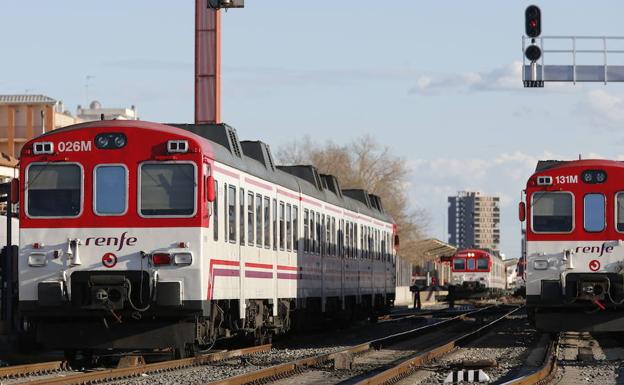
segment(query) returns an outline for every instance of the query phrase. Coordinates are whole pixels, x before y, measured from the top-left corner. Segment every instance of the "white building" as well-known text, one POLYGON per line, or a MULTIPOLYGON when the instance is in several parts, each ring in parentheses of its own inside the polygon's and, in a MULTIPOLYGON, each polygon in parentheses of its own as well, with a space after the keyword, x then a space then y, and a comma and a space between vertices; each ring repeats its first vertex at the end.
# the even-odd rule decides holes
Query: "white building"
POLYGON ((134 105, 129 108, 103 108, 101 103, 98 101, 92 101, 89 106, 89 108, 83 108, 79 105, 77 108, 77 117, 83 121, 93 121, 102 120, 102 115, 105 120, 138 120, 137 110, 134 105))

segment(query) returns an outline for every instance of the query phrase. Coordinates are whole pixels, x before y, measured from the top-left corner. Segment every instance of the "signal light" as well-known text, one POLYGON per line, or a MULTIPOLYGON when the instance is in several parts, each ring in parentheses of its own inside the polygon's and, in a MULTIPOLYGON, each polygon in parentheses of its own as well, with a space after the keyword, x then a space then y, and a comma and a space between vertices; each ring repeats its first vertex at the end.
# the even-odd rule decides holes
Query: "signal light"
POLYGON ((529 45, 526 49, 525 51, 525 55, 528 60, 532 62, 535 62, 539 60, 541 56, 541 49, 536 45, 529 45))
POLYGON ((99 134, 95 137, 95 144, 97 148, 102 149, 118 149, 123 147, 127 144, 127 140, 126 136, 122 133, 105 133, 99 134))
POLYGON ((533 38, 538 37, 541 33, 541 12, 540 8, 534 5, 526 7, 525 14, 525 31, 527 36, 533 38))
POLYGON ((168 253, 155 253, 151 255, 152 264, 156 266, 159 265, 170 265, 171 263, 171 255, 168 253))

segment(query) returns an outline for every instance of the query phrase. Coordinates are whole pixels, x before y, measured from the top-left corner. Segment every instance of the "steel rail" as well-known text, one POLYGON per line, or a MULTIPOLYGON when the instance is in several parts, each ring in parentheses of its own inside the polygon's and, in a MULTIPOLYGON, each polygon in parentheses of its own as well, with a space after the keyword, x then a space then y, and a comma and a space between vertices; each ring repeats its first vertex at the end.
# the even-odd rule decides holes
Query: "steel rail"
POLYGON ((481 333, 491 328, 517 311, 522 307, 518 307, 506 313, 502 316, 487 324, 458 338, 413 357, 403 361, 397 365, 381 372, 369 378, 363 380, 356 383, 356 385, 378 385, 392 383, 413 373, 422 365, 449 352, 459 345, 467 342, 481 336, 481 333))
POLYGON ((495 306, 489 306, 465 313, 459 314, 454 317, 432 324, 419 327, 406 332, 402 332, 379 338, 344 349, 333 352, 305 358, 286 363, 273 366, 224 379, 206 383, 206 385, 242 385, 252 383, 260 383, 274 379, 281 379, 304 371, 310 367, 322 364, 335 359, 340 355, 345 353, 356 354, 368 351, 382 346, 391 344, 422 333, 434 330, 444 325, 464 319, 464 317, 477 314, 495 308, 495 306))
POLYGON ((526 385, 543 384, 548 382, 553 377, 556 372, 557 364, 557 359, 559 347, 559 343, 560 335, 558 337, 551 340, 546 351, 542 365, 540 368, 533 372, 524 376, 508 381, 501 385, 526 385))
POLYGON ((30 385, 74 385, 87 384, 99 381, 110 381, 123 378, 135 377, 144 374, 182 369, 188 367, 196 366, 251 354, 268 351, 271 349, 272 345, 268 344, 259 346, 227 351, 219 351, 205 354, 194 357, 154 363, 134 367, 111 369, 70 375, 63 377, 42 379, 29 382, 30 385))
POLYGON ((65 361, 50 361, 52 362, 47 362, 27 364, 10 366, 4 367, 0 367, 0 379, 19 377, 29 375, 44 373, 49 373, 60 370, 69 368, 65 361))

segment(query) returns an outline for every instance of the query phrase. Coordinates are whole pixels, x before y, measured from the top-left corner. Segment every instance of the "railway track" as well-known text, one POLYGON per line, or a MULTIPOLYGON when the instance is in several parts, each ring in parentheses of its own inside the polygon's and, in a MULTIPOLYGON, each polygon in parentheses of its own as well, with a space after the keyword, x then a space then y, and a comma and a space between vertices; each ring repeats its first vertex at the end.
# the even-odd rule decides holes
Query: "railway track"
MULTIPOLYGON (((264 383, 271 382, 279 383, 281 379, 310 373, 319 370, 323 372, 340 372, 341 374, 331 379, 336 382, 345 381, 344 373, 352 371, 351 381, 356 378, 375 373, 368 363, 363 363, 358 370, 353 370, 354 360, 364 355, 374 355, 378 352, 387 350, 389 346, 405 345, 405 342, 420 337, 426 339, 428 344, 433 344, 453 328, 460 329, 468 327, 464 323, 476 323, 476 319, 481 317, 486 318, 498 314, 503 316, 495 316, 496 320, 491 323, 494 324, 517 310, 517 307, 505 308, 491 306, 466 313, 432 324, 419 327, 409 331, 398 333, 359 344, 340 350, 267 367, 228 378, 210 382, 209 385, 241 385, 260 382, 264 383), (436 332, 440 332, 435 336, 429 335, 436 332)), ((452 349, 452 344, 447 344, 430 351, 426 351, 424 357, 432 358, 437 354, 441 354, 448 349, 452 349)), ((386 354, 386 361, 379 365, 383 366, 396 359, 397 354, 401 354, 397 349, 386 354)), ((488 321, 487 325, 476 328, 472 327, 469 333, 475 335, 485 330, 491 325, 488 321)), ((357 382, 363 384, 368 383, 363 379, 358 379, 357 382)), ((305 383, 307 379, 297 378, 298 382, 305 383)), ((292 382, 293 378, 288 378, 287 382, 292 382)), ((455 329, 453 333, 459 333, 455 329)))
MULTIPOLYGON (((246 356, 268 351, 271 349, 271 345, 262 345, 253 347, 231 350, 218 351, 201 355, 195 357, 147 364, 133 367, 111 369, 97 370, 82 372, 69 372, 65 373, 61 376, 36 379, 29 379, 28 385, 74 385, 87 384, 99 382, 108 382, 145 375, 152 373, 169 371, 209 364, 236 357, 246 356)), ((41 370, 37 372, 24 372, 24 374, 43 373, 41 370)), ((30 365, 20 365, 25 367, 30 365)))
POLYGON ((45 374, 67 369, 69 368, 65 361, 52 361, 50 362, 34 363, 30 364, 18 365, 4 367, 0 367, 0 380, 10 378, 15 378, 28 375, 45 374))

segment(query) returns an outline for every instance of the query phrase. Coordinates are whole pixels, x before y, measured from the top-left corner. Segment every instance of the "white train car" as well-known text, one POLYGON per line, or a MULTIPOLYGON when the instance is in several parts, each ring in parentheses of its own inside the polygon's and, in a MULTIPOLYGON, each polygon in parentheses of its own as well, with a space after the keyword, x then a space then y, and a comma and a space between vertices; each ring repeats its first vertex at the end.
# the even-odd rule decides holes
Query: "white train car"
POLYGON ((50 132, 25 144, 21 154, 19 293, 20 310, 26 325, 43 345, 72 352, 79 350, 89 353, 101 349, 136 349, 172 347, 180 355, 192 353, 195 347, 208 346, 218 338, 235 334, 252 334, 259 343, 270 335, 323 318, 341 320, 378 315, 388 310, 394 299, 396 226, 383 209, 380 198, 363 190, 342 190, 334 176, 320 175, 313 166, 275 166, 268 146, 261 142, 239 142, 235 130, 226 125, 165 125, 134 121, 99 121, 72 126, 50 132))

